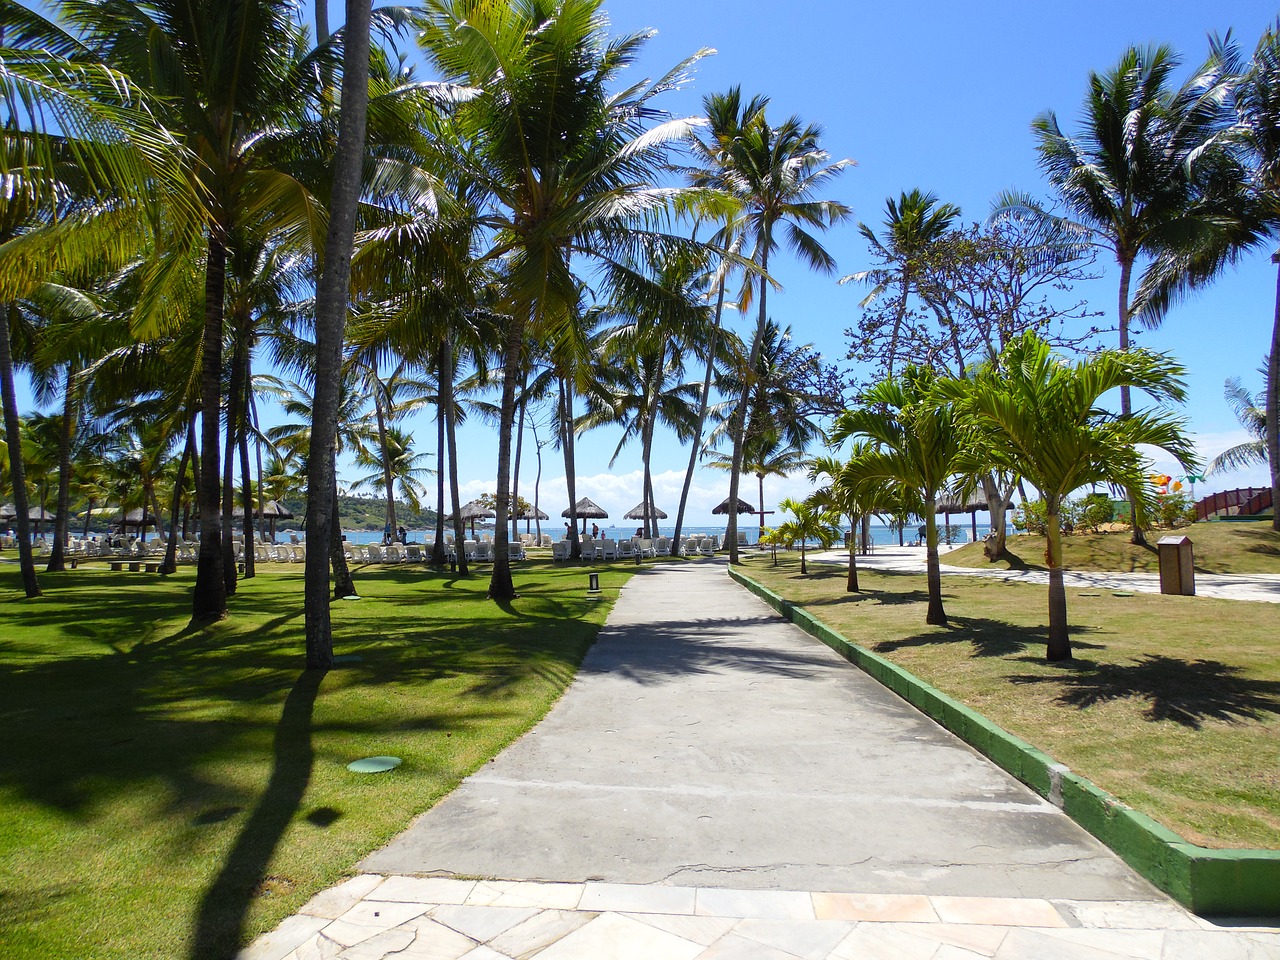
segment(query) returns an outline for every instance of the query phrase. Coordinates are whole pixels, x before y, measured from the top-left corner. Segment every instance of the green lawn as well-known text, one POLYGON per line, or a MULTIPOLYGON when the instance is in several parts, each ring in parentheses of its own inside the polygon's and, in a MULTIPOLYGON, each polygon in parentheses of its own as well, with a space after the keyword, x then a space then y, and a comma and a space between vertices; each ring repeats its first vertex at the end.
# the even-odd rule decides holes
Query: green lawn
POLYGON ((193 571, 171 577, 85 570, 42 576, 43 599, 21 600, 16 564, 0 565, 0 870, 0 949, 5 958, 226 956, 350 872, 359 858, 387 840, 545 714, 567 685, 630 569, 599 566, 606 602, 587 601, 583 567, 530 563, 517 566, 518 601, 503 607, 485 600, 486 572, 463 579, 418 568, 367 568, 356 573, 363 600, 334 605, 336 652, 364 658, 323 675, 302 670, 301 569, 275 567, 240 586, 227 620, 199 631, 187 628, 193 571), (348 761, 372 755, 398 755, 405 763, 391 774, 360 775, 346 771, 348 761))
MULTIPOLYGON (((1192 542, 1195 566, 1198 572, 1235 574, 1280 573, 1280 534, 1272 529, 1271 520, 1261 521, 1218 521, 1200 522, 1184 528, 1149 532, 1147 546, 1135 546, 1129 542, 1131 534, 1127 531, 1104 533, 1079 533, 1063 537, 1065 569, 1085 571, 1158 572, 1157 541, 1166 536, 1188 536, 1192 542)), ((1008 550, 1020 559, 1018 565, 1034 569, 1044 569, 1045 537, 1024 534, 1008 537, 1008 550)), ((968 544, 945 554, 945 563, 956 566, 979 567, 991 566, 984 556, 981 542, 968 544)), ((1012 565, 1006 560, 994 565, 1005 569, 1012 565)))
POLYGON ((1059 665, 1044 662, 1047 616, 1046 587, 944 575, 943 590, 950 627, 925 625, 925 575, 860 572, 861 594, 844 593, 844 566, 811 565, 810 577, 800 577, 797 557, 788 556, 775 568, 766 561, 749 563, 745 572, 840 631, 845 637, 894 661, 1193 841, 1210 847, 1280 847, 1280 605, 1152 594, 1119 596, 1109 591, 1067 589, 1075 659, 1059 665))

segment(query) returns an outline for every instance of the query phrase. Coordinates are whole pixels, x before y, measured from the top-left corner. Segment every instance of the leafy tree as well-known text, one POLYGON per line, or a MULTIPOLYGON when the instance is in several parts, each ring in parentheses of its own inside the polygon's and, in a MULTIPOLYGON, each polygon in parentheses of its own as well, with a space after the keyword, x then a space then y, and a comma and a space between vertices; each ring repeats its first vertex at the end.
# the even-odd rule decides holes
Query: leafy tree
POLYGON ((938 400, 955 405, 962 419, 964 455, 956 465, 967 470, 989 464, 1020 474, 1039 490, 1045 502, 1048 545, 1046 560, 1049 570, 1049 633, 1046 659, 1053 661, 1071 658, 1062 565, 1061 510, 1070 491, 1102 482, 1127 489, 1139 523, 1151 510, 1145 482, 1146 461, 1138 445, 1151 445, 1166 451, 1189 469, 1196 459, 1180 420, 1160 410, 1114 415, 1098 406, 1102 395, 1125 384, 1157 399, 1179 401, 1184 397, 1183 368, 1165 356, 1144 350, 1105 350, 1069 364, 1059 359, 1045 342, 1030 331, 1010 343, 1001 356, 968 380, 940 381, 937 391, 938 400))

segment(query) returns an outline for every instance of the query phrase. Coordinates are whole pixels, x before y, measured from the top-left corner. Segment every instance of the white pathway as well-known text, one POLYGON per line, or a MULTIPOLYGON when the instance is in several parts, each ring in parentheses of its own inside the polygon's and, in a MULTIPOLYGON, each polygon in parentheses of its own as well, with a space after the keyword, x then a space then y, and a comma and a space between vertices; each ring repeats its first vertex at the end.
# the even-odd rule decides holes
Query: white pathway
MULTIPOLYGON (((1280 603, 1280 574, 1208 574, 1197 572, 1195 576, 1196 595, 1236 600, 1280 603)), ((1073 571, 1064 571, 1064 581, 1067 587, 1131 592, 1160 593, 1159 575, 1146 573, 1112 573, 1073 571)), ((925 573, 925 547, 889 547, 877 546, 873 554, 857 557, 858 568, 925 573)), ((941 558, 941 571, 947 575, 979 576, 1035 584, 1048 584, 1047 571, 959 567, 946 565, 944 552, 941 558)), ((812 562, 847 564, 848 556, 845 550, 819 552, 809 556, 812 562)))

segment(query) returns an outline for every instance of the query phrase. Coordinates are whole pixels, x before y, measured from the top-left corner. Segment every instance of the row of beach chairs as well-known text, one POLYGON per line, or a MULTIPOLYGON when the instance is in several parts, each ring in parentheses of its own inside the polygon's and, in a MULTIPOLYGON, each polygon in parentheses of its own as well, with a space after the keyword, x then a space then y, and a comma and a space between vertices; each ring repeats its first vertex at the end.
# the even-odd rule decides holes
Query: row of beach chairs
MULTIPOLYGON (((584 560, 600 560, 604 561, 640 559, 671 555, 671 539, 662 535, 656 539, 644 538, 634 538, 615 541, 609 538, 597 540, 589 536, 583 538, 581 545, 581 555, 584 560)), ((720 545, 718 537, 689 537, 684 539, 679 551, 682 556, 714 556, 720 545)), ((552 544, 552 558, 557 561, 570 559, 571 543, 566 540, 552 544)))

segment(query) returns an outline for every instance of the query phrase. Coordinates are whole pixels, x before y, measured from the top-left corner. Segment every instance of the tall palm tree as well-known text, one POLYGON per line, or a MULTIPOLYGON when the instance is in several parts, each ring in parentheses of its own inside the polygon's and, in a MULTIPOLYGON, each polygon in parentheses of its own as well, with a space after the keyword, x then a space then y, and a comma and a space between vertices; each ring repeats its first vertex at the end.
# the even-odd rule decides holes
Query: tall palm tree
MULTIPOLYGON (((1273 231, 1280 225, 1280 23, 1268 28, 1259 40, 1252 57, 1236 84, 1234 101, 1240 130, 1254 160, 1252 185, 1273 231)), ((1269 464, 1273 503, 1280 503, 1280 273, 1278 273, 1276 297, 1265 387, 1265 436, 1267 460, 1269 464)), ((1273 529, 1280 531, 1280 511, 1274 511, 1273 529)), ((1280 265, 1280 250, 1272 256, 1272 261, 1280 265)))
MULTIPOLYGON (((1227 252, 1239 248, 1241 231, 1251 232, 1233 205, 1243 192, 1229 187, 1233 162, 1221 134, 1227 123, 1226 104, 1231 81, 1228 65, 1217 50, 1176 90, 1170 84, 1180 61, 1169 46, 1135 47, 1128 48, 1116 66, 1104 74, 1090 73, 1081 129, 1074 137, 1063 132, 1053 111, 1047 111, 1033 120, 1041 166, 1068 211, 1090 232, 1096 244, 1111 251, 1119 268, 1118 307, 1119 348, 1129 350, 1134 320, 1151 329, 1158 326, 1176 290, 1212 275, 1227 252), (1134 268, 1144 256, 1149 261, 1138 296, 1131 295, 1134 268)), ((1132 412, 1128 386, 1120 389, 1121 413, 1132 412)), ((1136 521, 1132 533, 1135 544, 1146 541, 1136 521)))
MULTIPOLYGON (((730 476, 730 501, 738 497, 748 406, 757 360, 768 322, 767 297, 770 258, 783 239, 810 269, 833 273, 836 263, 814 234, 850 217, 851 210, 841 202, 814 198, 854 161, 846 159, 833 162, 820 146, 821 128, 791 116, 776 127, 767 118, 768 98, 756 97, 744 104, 736 87, 726 95, 727 105, 737 112, 737 120, 728 126, 736 132, 713 157, 717 167, 708 184, 732 196, 741 207, 734 228, 747 238, 744 247, 756 270, 747 276, 740 305, 745 311, 754 296, 758 310, 741 392, 731 414, 733 455, 730 476)), ((737 515, 730 512, 727 531, 731 563, 738 563, 737 515)))
POLYGON ((927 247, 947 233, 962 214, 960 208, 952 203, 939 203, 939 198, 931 192, 925 193, 916 188, 901 193, 897 200, 891 197, 886 200, 886 216, 883 222, 884 235, 879 237, 871 226, 860 222, 857 227, 868 242, 871 253, 880 262, 876 268, 841 278, 840 283, 855 282, 871 283, 873 288, 858 306, 865 307, 892 288, 897 288, 897 298, 886 357, 886 375, 893 376, 902 324, 905 318, 918 271, 918 257, 927 247))
POLYGON ((817 457, 810 461, 810 479, 815 481, 822 476, 828 477, 828 483, 814 492, 809 499, 850 520, 849 553, 845 592, 859 592, 857 561, 857 531, 860 520, 878 508, 882 501, 876 497, 876 492, 882 488, 877 484, 859 483, 855 466, 849 466, 868 450, 864 444, 855 444, 847 459, 829 455, 817 457))
POLYGON ((898 377, 883 381, 864 393, 861 408, 846 411, 836 418, 828 440, 835 446, 851 438, 867 443, 867 450, 848 464, 846 481, 853 484, 900 485, 920 497, 926 527, 928 608, 925 621, 933 626, 947 624, 941 593, 936 504, 939 495, 962 466, 964 447, 957 416, 951 408, 938 402, 938 378, 930 369, 910 366, 898 377))
POLYGON ((942 401, 956 405, 964 425, 965 467, 991 464, 1023 475, 1044 497, 1048 522, 1049 612, 1048 661, 1071 658, 1062 562, 1060 510, 1067 495, 1083 486, 1104 483, 1130 490, 1140 522, 1151 508, 1145 481, 1148 462, 1137 446, 1150 445, 1168 452, 1187 469, 1195 467, 1194 449, 1183 431, 1185 422, 1160 409, 1115 415, 1099 407, 1102 395, 1123 385, 1143 391, 1157 401, 1181 401, 1185 395, 1182 367, 1166 356, 1145 350, 1104 350, 1071 364, 1063 361, 1032 331, 1012 341, 997 359, 968 380, 941 380, 936 391, 942 401))
MULTIPOLYGON (((202 423, 201 542, 192 615, 198 619, 223 617, 227 608, 223 552, 220 438, 224 323, 229 255, 246 225, 308 235, 318 248, 323 212, 307 188, 273 163, 272 148, 280 130, 299 126, 312 99, 304 58, 306 36, 288 0, 239 0, 235 3, 193 4, 172 0, 68 4, 67 19, 82 32, 90 49, 164 102, 164 123, 184 141, 192 159, 190 177, 200 185, 203 199, 205 290, 201 393, 202 423)), ((155 309, 155 297, 147 297, 142 307, 155 309)))
POLYGON ((643 251, 676 250, 689 242, 654 229, 644 218, 665 208, 677 191, 654 187, 668 144, 689 136, 691 123, 674 119, 650 127, 652 96, 674 85, 690 60, 660 79, 613 95, 608 88, 635 58, 648 35, 607 39, 600 0, 523 0, 505 5, 479 0, 428 0, 422 13, 420 38, 428 58, 448 80, 461 82, 481 93, 457 109, 457 121, 468 151, 460 161, 484 190, 485 225, 493 244, 481 259, 501 265, 504 325, 500 343, 503 371, 499 431, 495 552, 489 595, 501 601, 515 597, 507 548, 511 461, 517 394, 528 342, 576 322, 582 293, 574 271, 579 262, 596 264, 606 287, 660 298, 646 278, 629 269, 643 251))
MULTIPOLYGON (((1229 225, 1222 217, 1215 183, 1202 172, 1218 172, 1223 155, 1220 136, 1228 119, 1224 109, 1231 78, 1221 55, 1214 54, 1177 90, 1170 84, 1180 61, 1169 46, 1128 48, 1114 68, 1102 74, 1091 72, 1082 115, 1082 127, 1074 136, 1063 132, 1052 109, 1033 120, 1040 165, 1062 202, 1100 247, 1110 250, 1120 270, 1117 317, 1120 349, 1129 349, 1134 320, 1151 329, 1158 326, 1170 302, 1165 294, 1176 279, 1172 264, 1187 266, 1198 252, 1218 247, 1229 225), (1162 284, 1148 284, 1145 297, 1132 296, 1135 266, 1145 256, 1151 280, 1163 273, 1162 284)), ((1121 412, 1130 413, 1128 388, 1121 390, 1121 412)))

